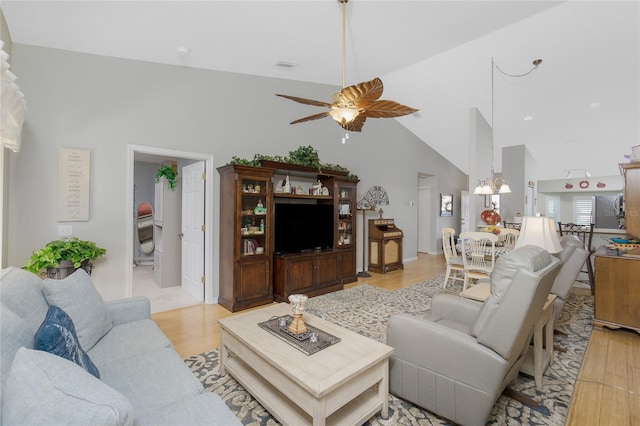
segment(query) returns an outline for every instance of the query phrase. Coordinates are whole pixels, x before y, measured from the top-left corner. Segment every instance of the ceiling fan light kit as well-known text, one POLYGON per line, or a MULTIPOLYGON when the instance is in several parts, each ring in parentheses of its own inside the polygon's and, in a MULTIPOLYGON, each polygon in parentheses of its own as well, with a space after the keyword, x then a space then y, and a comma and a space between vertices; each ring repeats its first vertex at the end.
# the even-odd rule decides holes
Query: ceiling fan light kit
POLYGON ((349 0, 337 0, 342 6, 342 90, 334 94, 330 103, 281 94, 276 95, 304 104, 328 108, 328 111, 301 118, 290 123, 295 124, 318 119, 329 116, 345 130, 360 132, 367 118, 394 118, 410 114, 419 110, 388 100, 380 100, 383 90, 383 84, 380 78, 346 87, 346 4, 349 0))

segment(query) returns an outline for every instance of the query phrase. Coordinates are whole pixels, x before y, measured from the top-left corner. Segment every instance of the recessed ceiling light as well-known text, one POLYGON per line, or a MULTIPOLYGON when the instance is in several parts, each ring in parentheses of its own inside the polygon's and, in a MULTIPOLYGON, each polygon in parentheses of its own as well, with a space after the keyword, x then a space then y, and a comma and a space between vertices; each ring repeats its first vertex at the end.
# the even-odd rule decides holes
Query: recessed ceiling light
POLYGON ((531 121, 533 120, 533 116, 529 115, 527 115, 523 118, 525 122, 526 121, 531 121))
POLYGON ((176 51, 179 55, 186 55, 190 54, 191 50, 187 47, 183 46, 181 46, 177 48, 176 51))
POLYGON ((589 106, 591 108, 596 109, 594 108, 599 108, 601 105, 601 103, 597 101, 592 102, 589 106))

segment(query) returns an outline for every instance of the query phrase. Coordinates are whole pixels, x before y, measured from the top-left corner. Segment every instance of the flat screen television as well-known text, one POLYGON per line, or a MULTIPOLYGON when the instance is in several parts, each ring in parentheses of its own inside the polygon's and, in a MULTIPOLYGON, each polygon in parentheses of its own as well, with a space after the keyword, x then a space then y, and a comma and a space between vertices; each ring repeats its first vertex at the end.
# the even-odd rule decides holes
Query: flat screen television
POLYGON ((334 206, 319 204, 292 204, 284 203, 275 205, 274 253, 294 253, 322 249, 333 248, 334 218, 334 206))

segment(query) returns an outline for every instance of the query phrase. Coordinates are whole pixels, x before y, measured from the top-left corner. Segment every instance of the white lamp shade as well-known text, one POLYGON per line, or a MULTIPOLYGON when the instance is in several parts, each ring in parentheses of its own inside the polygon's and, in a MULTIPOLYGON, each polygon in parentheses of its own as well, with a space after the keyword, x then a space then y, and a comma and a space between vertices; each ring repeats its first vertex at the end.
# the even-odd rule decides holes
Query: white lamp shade
POLYGON ((514 249, 528 245, 532 245, 542 247, 550 253, 558 253, 562 250, 556 229, 555 221, 551 218, 543 217, 524 217, 522 223, 519 236, 514 249))

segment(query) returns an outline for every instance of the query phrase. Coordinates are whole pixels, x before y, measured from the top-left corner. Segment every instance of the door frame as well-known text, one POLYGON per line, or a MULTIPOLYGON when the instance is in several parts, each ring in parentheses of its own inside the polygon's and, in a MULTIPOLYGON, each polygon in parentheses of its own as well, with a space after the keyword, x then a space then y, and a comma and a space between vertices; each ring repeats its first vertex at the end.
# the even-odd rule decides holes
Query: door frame
MULTIPOLYGON (((420 205, 421 200, 420 193, 422 189, 429 189, 429 209, 434 210, 434 206, 438 205, 436 188, 438 188, 438 177, 434 175, 423 172, 418 172, 418 180, 416 190, 416 195, 418 202, 416 217, 416 228, 419 233, 420 219, 419 217, 421 208, 420 205)), ((437 244, 438 238, 436 231, 437 224, 439 219, 436 214, 429 214, 428 219, 429 236, 430 238, 427 244, 427 254, 433 255, 438 254, 437 244)), ((418 252, 418 242, 416 242, 416 255, 418 252)))
MULTIPOLYGON (((217 215, 213 208, 214 168, 214 155, 167 149, 149 146, 129 144, 127 148, 127 170, 125 195, 126 215, 126 249, 125 260, 129 265, 133 265, 133 231, 133 222, 130 218, 134 207, 133 203, 134 169, 135 153, 141 153, 154 155, 167 156, 204 161, 207 178, 205 185, 205 229, 204 256, 205 292, 204 303, 213 304, 217 303, 213 286, 214 280, 214 240, 214 220, 217 215)), ((126 296, 131 297, 133 293, 133 267, 126 267, 126 296)))
POLYGON ((431 239, 433 238, 432 233, 432 219, 430 214, 432 209, 431 202, 431 190, 432 190, 431 186, 426 185, 418 187, 418 225, 418 253, 424 253, 431 254, 431 239), (427 235, 423 242, 421 229, 423 226, 427 231, 427 235), (420 216, 422 211, 427 213, 424 217, 420 216), (420 247, 422 242, 425 247, 420 247), (421 250, 423 248, 426 250, 421 250))

